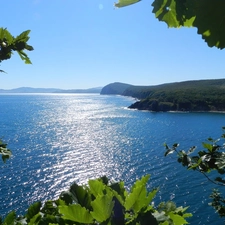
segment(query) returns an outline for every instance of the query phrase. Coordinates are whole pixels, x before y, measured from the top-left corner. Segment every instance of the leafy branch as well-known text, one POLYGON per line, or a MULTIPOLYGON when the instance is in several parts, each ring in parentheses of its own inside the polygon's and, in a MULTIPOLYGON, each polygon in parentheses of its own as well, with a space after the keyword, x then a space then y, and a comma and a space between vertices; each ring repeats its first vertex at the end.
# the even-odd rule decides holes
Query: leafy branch
MULTIPOLYGON (((225 186, 225 179, 221 176, 225 174, 225 127, 221 127, 223 132, 220 138, 216 139, 208 138, 206 142, 202 142, 203 150, 198 151, 196 155, 191 156, 194 152, 196 150, 196 146, 191 147, 188 151, 177 149, 180 144, 174 144, 171 148, 166 144, 164 145, 166 150, 164 155, 166 156, 175 152, 177 153, 177 159, 179 163, 180 163, 189 170, 193 170, 197 171, 201 173, 211 182, 217 185, 221 186, 225 186), (210 177, 206 174, 211 172, 216 171, 220 176, 215 177, 213 181, 210 177), (223 144, 219 144, 222 140, 223 144)), ((214 191, 209 198, 212 198, 212 203, 210 203, 219 214, 221 217, 225 217, 225 198, 220 195, 222 194, 215 190, 214 191)))
MULTIPOLYGON (((220 49, 225 48, 225 17, 224 19, 225 11, 225 1, 223 0, 211 1, 213 0, 153 0, 152 7, 153 5, 153 12, 158 20, 167 23, 168 27, 197 27, 197 33, 201 35, 209 47, 216 47, 220 49)), ((139 0, 120 0, 114 5, 119 8, 130 5, 141 1, 139 0)))
MULTIPOLYGON (((10 59, 14 51, 18 53, 21 59, 27 64, 31 64, 31 62, 29 58, 25 52, 24 53, 25 50, 32 51, 33 49, 33 47, 27 44, 29 37, 30 30, 25 31, 16 37, 12 36, 10 32, 5 28, 0 28, 0 63, 4 60, 6 60, 10 59)), ((5 72, 2 70, 0 70, 0 72, 5 72)))

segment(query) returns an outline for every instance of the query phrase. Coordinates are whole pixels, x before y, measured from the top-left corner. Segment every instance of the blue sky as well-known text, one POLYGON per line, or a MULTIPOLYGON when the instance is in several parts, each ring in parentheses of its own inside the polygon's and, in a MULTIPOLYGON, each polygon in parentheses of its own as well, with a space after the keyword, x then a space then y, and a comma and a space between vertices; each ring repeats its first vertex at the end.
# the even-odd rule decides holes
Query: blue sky
POLYGON ((0 89, 8 89, 20 87, 45 87, 69 89, 99 87, 117 81, 137 85, 152 85, 189 80, 224 78, 225 52, 214 48, 209 48, 197 33, 196 28, 169 29, 166 24, 157 20, 152 12, 151 1, 145 0, 131 6, 118 9, 114 8, 114 0, 8 0, 3 3, 1 14, 1 26, 6 27, 15 36, 25 30, 31 29, 29 44, 33 46, 35 50, 28 53, 33 65, 25 65, 15 53, 11 60, 2 62, 1 67, 8 74, 0 73, 0 89))

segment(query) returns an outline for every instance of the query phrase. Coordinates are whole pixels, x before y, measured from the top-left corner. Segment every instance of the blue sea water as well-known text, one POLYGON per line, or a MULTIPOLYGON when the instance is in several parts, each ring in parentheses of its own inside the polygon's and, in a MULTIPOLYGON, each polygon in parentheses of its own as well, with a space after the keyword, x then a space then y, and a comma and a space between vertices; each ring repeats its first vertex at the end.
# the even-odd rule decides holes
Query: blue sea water
POLYGON ((209 224, 218 225, 224 223, 208 204, 211 191, 215 186, 207 181, 202 174, 192 171, 188 171, 176 162, 175 154, 164 158, 164 143, 172 144, 178 141, 184 150, 196 144, 201 150, 201 143, 209 137, 216 138, 220 137, 222 128, 225 124, 225 114, 221 113, 157 113, 144 111, 130 110, 126 107, 135 101, 134 99, 120 96, 107 96, 94 94, 6 94, 0 96, 0 118, 1 138, 8 143, 8 147, 13 151, 13 157, 6 164, 0 163, 1 174, 0 179, 0 215, 5 215, 12 210, 16 210, 17 214, 24 214, 27 207, 34 202, 57 198, 62 191, 68 189, 73 182, 86 183, 88 179, 96 178, 105 175, 116 181, 123 180, 128 188, 137 179, 146 174, 151 174, 149 189, 156 187, 160 188, 154 204, 163 201, 173 200, 179 206, 190 206, 189 211, 193 213, 193 217, 188 221, 192 224, 209 224))

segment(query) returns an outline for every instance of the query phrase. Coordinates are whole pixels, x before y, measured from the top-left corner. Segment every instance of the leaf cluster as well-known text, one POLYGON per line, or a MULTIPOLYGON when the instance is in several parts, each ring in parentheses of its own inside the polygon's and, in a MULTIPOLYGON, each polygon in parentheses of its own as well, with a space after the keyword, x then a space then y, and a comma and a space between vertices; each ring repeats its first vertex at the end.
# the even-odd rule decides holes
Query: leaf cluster
MULTIPOLYGON (((7 60, 10 59, 14 51, 18 53, 21 59, 27 64, 31 64, 31 62, 29 58, 25 52, 24 53, 25 50, 32 51, 33 49, 33 47, 27 44, 29 37, 30 30, 25 31, 23 32, 19 35, 15 37, 11 35, 11 33, 5 28, 0 28, 0 64, 3 60, 7 60)), ((2 69, 1 72, 4 72, 2 69)))
MULTIPOLYGON (((225 48, 225 22, 224 18, 225 10, 225 2, 222 0, 213 1, 211 0, 153 0, 152 7, 153 5, 153 12, 158 20, 167 23, 168 27, 173 27, 177 28, 182 27, 197 27, 198 32, 207 43, 210 48, 214 46, 220 49, 225 48)), ((139 2, 138 0, 118 0, 120 1, 114 5, 117 7, 121 7, 130 5, 139 2)))
POLYGON ((146 187, 150 176, 146 175, 139 180, 137 180, 131 188, 130 193, 126 190, 123 182, 110 183, 107 177, 103 177, 95 180, 89 180, 88 185, 84 185, 72 184, 69 190, 61 193, 59 199, 47 201, 43 206, 38 202, 30 206, 25 216, 16 217, 16 213, 14 212, 9 213, 1 224, 1 225, 12 224, 20 225, 45 224, 59 224, 61 225, 80 224, 123 225, 127 224, 134 225, 155 225, 159 224, 164 225, 175 225, 187 224, 186 218, 187 218, 193 215, 186 213, 187 208, 178 207, 172 202, 162 203, 157 207, 155 207, 152 201, 157 192, 157 189, 148 192, 146 187))

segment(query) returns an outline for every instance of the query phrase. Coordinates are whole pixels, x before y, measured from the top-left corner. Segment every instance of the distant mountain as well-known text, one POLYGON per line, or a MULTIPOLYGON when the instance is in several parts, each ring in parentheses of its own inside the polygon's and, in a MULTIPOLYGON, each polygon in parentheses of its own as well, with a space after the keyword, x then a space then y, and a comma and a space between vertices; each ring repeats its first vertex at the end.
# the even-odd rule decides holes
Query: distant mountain
POLYGON ((109 84, 102 88, 101 92, 99 93, 103 95, 105 94, 108 95, 123 95, 124 92, 128 87, 133 86, 128 84, 117 82, 116 82, 114 83, 109 84))
POLYGON ((100 93, 102 89, 102 87, 95 87, 97 88, 83 89, 76 89, 64 90, 54 91, 57 93, 100 93))
POLYGON ((8 90, 0 89, 0 93, 100 93, 102 88, 101 87, 86 89, 76 89, 66 90, 54 88, 39 88, 23 87, 19 87, 21 88, 17 88, 8 90))
POLYGON ((120 94, 125 96, 129 96, 140 99, 129 107, 141 110, 160 111, 225 111, 225 79, 212 79, 210 80, 203 80, 189 81, 170 83, 158 85, 150 86, 139 86, 122 84, 122 86, 117 83, 110 84, 102 88, 102 90, 106 90, 103 94, 107 94, 107 90, 110 95, 114 93, 110 90, 116 89, 121 86, 120 92, 115 94, 120 94))

